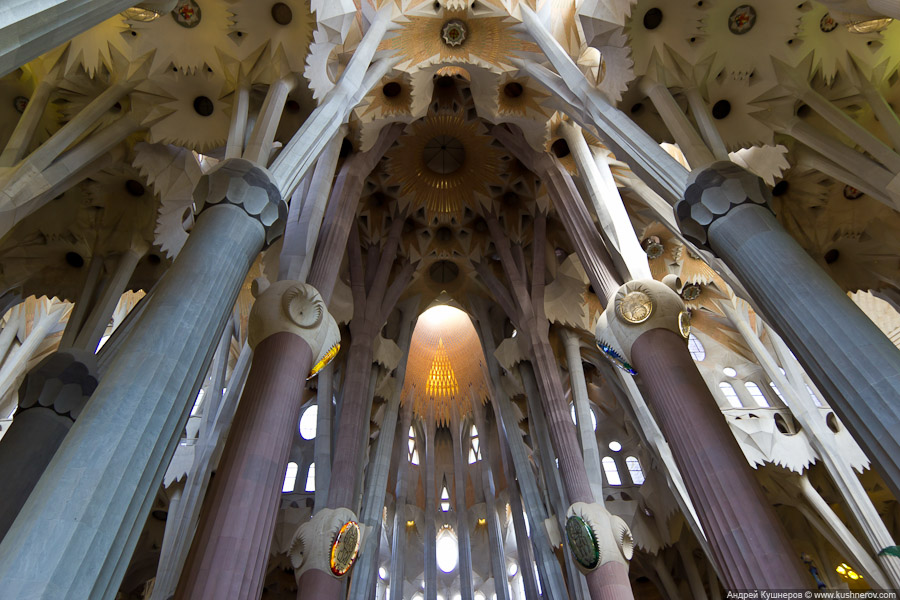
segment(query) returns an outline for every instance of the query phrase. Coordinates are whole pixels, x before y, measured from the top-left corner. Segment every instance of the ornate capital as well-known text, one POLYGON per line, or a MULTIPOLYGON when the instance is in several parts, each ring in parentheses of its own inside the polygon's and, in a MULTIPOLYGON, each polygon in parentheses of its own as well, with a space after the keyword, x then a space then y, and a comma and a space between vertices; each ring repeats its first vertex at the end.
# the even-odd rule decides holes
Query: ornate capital
POLYGON ((771 198, 771 192, 763 180, 754 174, 731 162, 721 161, 690 173, 684 198, 675 205, 675 216, 680 229, 686 238, 698 245, 708 247, 708 229, 716 220, 725 216, 733 207, 748 203, 752 203, 767 206, 771 198))
POLYGON ((193 197, 199 212, 210 206, 221 204, 231 204, 242 208, 247 214, 261 223, 265 230, 267 247, 283 234, 287 216, 287 204, 282 200, 278 187, 267 170, 245 159, 234 158, 222 161, 200 179, 194 191, 193 197))
POLYGON ((271 285, 257 295, 249 317, 249 329, 248 342, 254 349, 261 341, 278 332, 288 332, 299 336, 310 346, 314 359, 314 365, 310 373, 311 378, 334 358, 340 348, 340 332, 336 322, 329 312, 320 294, 312 285, 295 281, 279 281, 271 285))
POLYGON ((632 365, 631 348, 635 340, 648 330, 655 329, 667 329, 687 338, 690 330, 690 317, 680 296, 667 285, 655 280, 633 280, 621 286, 608 302, 607 308, 600 317, 595 329, 595 337, 598 347, 615 365, 632 374, 637 374, 632 365))
POLYGON ((336 577, 343 577, 350 571, 358 556, 358 552, 362 542, 363 533, 359 526, 357 517, 349 508, 324 509, 317 513, 308 521, 302 524, 294 535, 288 553, 295 571, 295 577, 299 580, 303 573, 310 569, 314 569, 331 574, 336 577))
POLYGON ((610 514, 602 505, 579 502, 571 505, 567 511, 566 540, 575 560, 576 567, 584 573, 588 573, 609 562, 617 562, 627 566, 633 555, 634 543, 629 527, 620 517, 610 514))
POLYGON ((75 420, 98 385, 96 358, 93 353, 71 348, 67 348, 53 353, 27 373, 19 389, 19 412, 36 407, 44 407, 52 409, 58 414, 75 420))

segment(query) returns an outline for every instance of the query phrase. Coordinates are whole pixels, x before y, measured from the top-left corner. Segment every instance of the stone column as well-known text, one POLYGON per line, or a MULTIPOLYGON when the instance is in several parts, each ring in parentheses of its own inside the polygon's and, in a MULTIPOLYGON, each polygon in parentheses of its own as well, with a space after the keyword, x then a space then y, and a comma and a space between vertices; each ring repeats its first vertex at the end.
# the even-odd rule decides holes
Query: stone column
POLYGON ((571 385, 571 393, 576 415, 576 425, 581 443, 584 461, 594 498, 602 502, 603 493, 602 470, 595 432, 592 423, 591 414, 578 334, 562 328, 560 336, 565 348, 566 359, 571 385))
POLYGON ((676 204, 676 216, 686 237, 713 250, 740 278, 774 327, 781 335, 875 466, 895 496, 900 496, 900 373, 900 352, 878 328, 782 227, 767 208, 771 192, 759 178, 730 163, 719 162, 701 171, 692 172, 684 200, 676 204))
POLYGON ((425 501, 424 517, 425 521, 424 534, 424 566, 425 600, 436 600, 437 589, 436 532, 435 514, 437 510, 436 477, 435 444, 436 426, 434 416, 430 406, 429 414, 425 421, 424 427, 425 439, 424 475, 425 501))
POLYGON ((332 356, 339 345, 339 329, 316 291, 311 285, 281 280, 258 295, 249 318, 249 342, 254 351, 253 361, 216 476, 207 494, 208 499, 175 596, 179 599, 257 599, 262 593, 279 504, 281 484, 302 406, 306 379, 315 363, 317 368, 332 356))
POLYGON ((223 162, 202 179, 194 195, 203 211, 179 256, 159 284, 131 333, 123 342, 88 404, 54 456, 0 547, 0 579, 4 584, 4 594, 18 599, 89 600, 114 596, 187 418, 195 396, 249 268, 266 241, 272 242, 280 233, 286 208, 265 170, 237 159, 223 162))
MULTIPOLYGON (((407 541, 406 499, 411 470, 406 451, 401 449, 400 465, 398 469, 395 491, 395 510, 392 537, 392 547, 390 571, 390 584, 392 597, 402 599, 403 595, 405 576, 405 557, 407 541)), ((410 397, 407 401, 410 407, 414 401, 410 397)), ((409 430, 409 423, 407 423, 404 433, 409 430)))
POLYGON ((331 440, 333 397, 333 384, 334 364, 329 364, 323 368, 318 377, 317 400, 317 413, 316 436, 314 443, 315 481, 314 512, 317 512, 326 506, 331 476, 331 440))
POLYGON ((404 311, 399 333, 401 361, 397 367, 394 379, 394 389, 385 410, 374 456, 366 482, 365 493, 360 514, 360 523, 367 529, 360 550, 360 557, 354 571, 350 593, 350 600, 365 600, 371 597, 371 592, 376 589, 376 576, 379 559, 379 544, 381 540, 382 524, 382 516, 390 472, 395 439, 401 439, 400 460, 406 460, 405 447, 412 412, 413 398, 409 398, 401 416, 400 415, 401 394, 403 387, 410 342, 415 319, 411 318, 408 311, 404 311), (400 419, 400 427, 398 431, 398 415, 400 419))
POLYGON ((49 462, 97 385, 96 365, 92 353, 71 349, 52 353, 27 374, 19 390, 19 404, 17 413, 8 430, 0 441, 0 481, 4 482, 0 502, 0 541, 4 537, 49 462))
POLYGON ((481 458, 478 462, 485 502, 485 506, 491 563, 496 592, 497 600, 509 600, 509 591, 506 572, 505 555, 497 511, 495 483, 491 464, 491 432, 488 428, 485 421, 484 409, 479 400, 473 397, 472 402, 476 425, 479 434, 481 458))
POLYGON ((737 589, 768 588, 801 589, 809 586, 792 545, 760 486, 687 349, 685 340, 689 332, 689 318, 680 297, 664 283, 648 280, 627 282, 610 300, 598 323, 596 332, 598 347, 620 368, 640 373, 661 429, 668 441, 710 544, 712 554, 728 588, 737 589))
POLYGON ((457 533, 459 553, 460 600, 473 600, 474 583, 472 569, 470 525, 466 500, 466 479, 465 468, 468 463, 468 450, 471 437, 469 433, 469 421, 460 424, 457 410, 451 410, 455 501, 455 509, 457 517, 457 533))

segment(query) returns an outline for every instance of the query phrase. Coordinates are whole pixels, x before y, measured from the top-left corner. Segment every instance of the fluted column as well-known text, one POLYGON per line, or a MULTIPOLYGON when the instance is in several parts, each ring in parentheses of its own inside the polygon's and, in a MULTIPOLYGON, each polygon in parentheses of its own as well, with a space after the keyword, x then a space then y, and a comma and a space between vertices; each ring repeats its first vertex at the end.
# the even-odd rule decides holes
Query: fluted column
POLYGON ((481 458, 478 462, 484 496, 489 546, 489 552, 497 600, 509 600, 509 589, 507 583, 504 546, 497 513, 495 480, 492 468, 490 440, 492 433, 487 427, 484 413, 484 409, 479 400, 473 397, 472 402, 476 425, 479 434, 481 458))
POLYGON ((473 600, 473 575, 472 570, 470 524, 466 502, 466 481, 465 468, 468 462, 467 452, 471 438, 468 431, 468 422, 461 424, 457 410, 451 410, 455 503, 455 510, 457 518, 457 531, 459 562, 460 594, 461 600, 473 600))
POLYGON ((577 422, 576 426, 581 444, 588 479, 595 499, 602 502, 603 495, 602 470, 598 448, 592 420, 580 347, 580 341, 578 335, 562 328, 560 335, 564 345, 573 401, 577 422))
POLYGON ((215 479, 207 494, 207 506, 202 516, 175 597, 179 599, 256 599, 261 595, 275 526, 284 471, 300 415, 306 379, 314 362, 323 361, 338 344, 339 330, 313 286, 284 280, 272 285, 258 296, 251 312, 249 341, 254 350, 254 358, 215 479))
POLYGON ((737 589, 771 588, 798 589, 808 586, 791 542, 762 490, 686 347, 685 339, 689 333, 688 318, 681 298, 663 282, 648 280, 628 282, 612 297, 597 326, 597 344, 606 356, 621 368, 640 373, 651 405, 674 456, 709 542, 713 556, 728 588, 737 589))
POLYGON ((436 535, 437 535, 435 517, 437 511, 436 476, 435 444, 436 426, 434 415, 432 411, 433 405, 429 406, 429 414, 424 423, 425 439, 424 483, 425 491, 425 504, 424 517, 425 521, 424 548, 424 566, 425 600, 436 600, 437 588, 436 535))
POLYGON ((286 209, 265 171, 245 161, 230 159, 202 178, 194 197, 198 205, 206 205, 179 256, 159 284, 128 338, 124 340, 88 404, 54 456, 0 547, 0 573, 5 595, 23 600, 91 600, 114 595, 190 411, 191 405, 247 272, 265 242, 279 236, 286 209))
POLYGON ((870 459, 895 496, 900 496, 900 373, 900 352, 881 331, 783 228, 767 207, 771 194, 761 179, 730 163, 715 163, 705 170, 693 172, 684 198, 676 207, 676 216, 684 235, 696 243, 708 245, 738 276, 796 356, 870 459))
POLYGON ((0 541, 4 537, 43 472, 97 385, 96 364, 92 353, 72 349, 52 353, 27 374, 19 390, 19 404, 16 416, 0 442, 0 481, 4 482, 0 502, 0 541))

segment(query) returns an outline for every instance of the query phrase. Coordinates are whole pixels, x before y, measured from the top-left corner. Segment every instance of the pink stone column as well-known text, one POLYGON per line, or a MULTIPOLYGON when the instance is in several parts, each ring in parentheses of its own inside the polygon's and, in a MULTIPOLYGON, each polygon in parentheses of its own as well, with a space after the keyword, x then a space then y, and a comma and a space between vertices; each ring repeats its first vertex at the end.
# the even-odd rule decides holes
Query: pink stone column
POLYGON ((813 583, 802 570, 798 556, 728 426, 681 338, 671 330, 654 328, 640 335, 631 347, 631 358, 647 389, 647 399, 670 446, 703 528, 726 587, 733 589, 772 588, 799 589, 811 587, 813 583))
POLYGON ((313 360, 311 348, 299 335, 280 331, 271 335, 259 343, 255 350, 253 361, 216 476, 213 480, 175 598, 187 600, 256 600, 261 596, 271 547, 284 472, 299 416, 305 382, 313 360))

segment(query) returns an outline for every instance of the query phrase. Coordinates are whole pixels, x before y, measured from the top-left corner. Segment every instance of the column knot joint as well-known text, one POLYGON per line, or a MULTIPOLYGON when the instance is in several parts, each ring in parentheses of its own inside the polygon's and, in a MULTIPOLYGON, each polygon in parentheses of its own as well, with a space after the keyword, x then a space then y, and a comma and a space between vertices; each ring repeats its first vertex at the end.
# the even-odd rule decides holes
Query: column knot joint
POLYGON ((347 508, 341 507, 336 509, 323 509, 298 528, 292 539, 288 554, 295 571, 295 577, 298 581, 307 570, 315 569, 339 578, 348 574, 357 559, 364 535, 364 527, 359 525, 359 520, 353 511, 347 508))
POLYGON ((265 245, 269 246, 283 234, 287 218, 288 209, 271 174, 265 169, 246 159, 234 158, 222 161, 210 171, 202 176, 193 193, 194 202, 198 213, 212 206, 228 204, 242 208, 250 217, 259 221, 265 232, 265 245))
POLYGON ((768 207, 771 199, 771 192, 763 180, 756 175, 729 161, 719 161, 702 168, 693 170, 689 175, 687 188, 684 193, 684 198, 675 204, 675 219, 686 238, 699 246, 709 249, 708 236, 709 229, 715 221, 725 216, 735 207, 745 204, 756 204, 768 207))
POLYGON ((98 385, 97 365, 95 354, 74 348, 66 348, 53 353, 27 373, 19 389, 19 401, 18 412, 37 407, 49 408, 61 416, 75 420, 98 385))
POLYGON ((254 283, 256 298, 250 313, 248 323, 248 343, 253 348, 270 336, 276 333, 287 332, 301 337, 311 348, 314 361, 309 377, 314 376, 334 358, 340 349, 340 332, 337 323, 330 313, 322 297, 314 286, 303 282, 286 280, 276 282, 258 292, 259 280, 254 283))
MULTIPOLYGON (((687 341, 690 331, 690 314, 687 310, 681 297, 667 284, 651 279, 630 281, 621 286, 610 298, 606 309, 601 315, 595 328, 595 339, 598 347, 614 365, 633 375, 637 373, 632 364, 631 350, 634 342, 646 332, 653 329, 666 329, 678 334, 687 341)), ((678 286, 677 282, 671 284, 678 286)))
POLYGON ((616 562, 627 566, 633 555, 634 549, 634 542, 630 529, 623 519, 611 513, 600 504, 578 502, 571 505, 567 511, 566 540, 575 560, 576 567, 585 574, 594 570, 607 563, 616 562))

